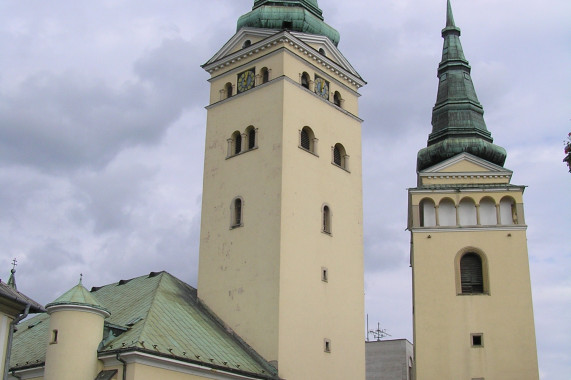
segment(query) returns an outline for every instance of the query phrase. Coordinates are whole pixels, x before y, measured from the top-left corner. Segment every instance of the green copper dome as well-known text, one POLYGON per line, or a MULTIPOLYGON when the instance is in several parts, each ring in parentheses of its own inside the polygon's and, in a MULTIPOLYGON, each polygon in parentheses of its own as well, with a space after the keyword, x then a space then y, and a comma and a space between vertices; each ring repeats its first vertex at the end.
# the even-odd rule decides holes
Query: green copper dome
POLYGON ((437 98, 432 114, 432 132, 429 136, 427 146, 418 152, 417 161, 417 170, 422 170, 461 153, 466 152, 503 167, 506 157, 505 149, 494 144, 490 133, 487 129, 483 116, 484 110, 478 99, 470 74, 471 68, 464 55, 460 39, 460 29, 455 25, 449 0, 448 1, 446 27, 441 31, 444 41, 442 57, 438 70, 439 84, 437 98))
POLYGON ((241 16, 237 23, 237 30, 246 27, 262 28, 280 30, 289 30, 312 34, 322 35, 327 37, 337 46, 340 39, 339 32, 324 22, 321 9, 319 8, 316 0, 284 0, 280 1, 262 0, 256 0, 251 12, 241 16))

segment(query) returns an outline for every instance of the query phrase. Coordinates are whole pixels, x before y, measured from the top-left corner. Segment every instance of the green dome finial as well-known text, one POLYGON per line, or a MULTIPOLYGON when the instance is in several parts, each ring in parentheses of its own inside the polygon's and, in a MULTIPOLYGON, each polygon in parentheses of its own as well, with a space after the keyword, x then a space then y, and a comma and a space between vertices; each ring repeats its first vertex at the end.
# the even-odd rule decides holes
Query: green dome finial
POLYGON ((316 0, 283 0, 279 1, 271 0, 255 0, 252 11, 240 17, 237 24, 237 30, 246 27, 262 28, 280 30, 289 30, 312 34, 322 35, 328 37, 337 47, 340 37, 339 32, 324 22, 321 9, 319 8, 316 0))

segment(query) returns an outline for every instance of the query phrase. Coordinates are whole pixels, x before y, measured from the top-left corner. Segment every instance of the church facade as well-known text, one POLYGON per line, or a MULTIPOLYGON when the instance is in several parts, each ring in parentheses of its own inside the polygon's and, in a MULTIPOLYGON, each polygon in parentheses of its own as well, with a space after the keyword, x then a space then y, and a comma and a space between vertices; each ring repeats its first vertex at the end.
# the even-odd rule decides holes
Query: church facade
MULTIPOLYGON (((19 323, 7 367, 7 379, 85 380, 312 379, 365 379, 363 229, 361 126, 358 110, 359 89, 366 83, 338 49, 339 33, 325 22, 316 0, 254 1, 253 9, 238 19, 237 32, 203 67, 210 75, 210 95, 207 111, 198 290, 165 272, 155 272, 88 290, 80 283, 44 308, 34 303, 38 316, 19 323)), ((404 344, 404 362, 399 357, 400 379, 538 379, 537 360, 526 242, 522 186, 510 184, 511 172, 503 167, 506 151, 494 143, 483 119, 483 110, 476 96, 449 2, 443 56, 438 72, 439 88, 427 147, 418 153, 418 186, 409 190, 409 219, 414 311, 414 347, 404 344)), ((2 341, 9 346, 6 333, 23 313, 26 298, 13 309, 11 290, 2 286, 2 341)))

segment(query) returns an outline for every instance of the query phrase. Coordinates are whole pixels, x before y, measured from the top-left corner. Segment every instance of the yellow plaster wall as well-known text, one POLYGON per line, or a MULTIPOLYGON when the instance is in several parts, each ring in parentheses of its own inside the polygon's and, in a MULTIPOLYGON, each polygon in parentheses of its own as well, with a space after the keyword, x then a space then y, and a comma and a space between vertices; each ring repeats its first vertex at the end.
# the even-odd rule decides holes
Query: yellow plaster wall
POLYGON ((14 319, 8 315, 4 313, 0 312, 0 359, 1 360, 0 365, 0 373, 3 374, 4 372, 4 367, 6 356, 6 351, 7 347, 10 324, 14 319))
POLYGON ((49 336, 45 337, 45 343, 39 342, 37 344, 48 344, 44 376, 45 380, 93 380, 102 367, 97 358, 97 348, 103 337, 103 316, 94 313, 83 311, 74 311, 66 310, 51 313, 50 319, 49 336), (53 329, 58 329, 57 344, 49 344, 53 329))
POLYGON ((423 232, 420 230, 413 232, 413 286, 415 353, 417 380, 464 379, 472 378, 538 380, 538 370, 526 238, 525 230, 507 231, 475 231, 423 232), (457 254, 468 247, 483 253, 487 260, 490 294, 480 295, 457 295, 455 260, 457 254), (471 348, 470 333, 484 333, 484 348, 471 348))
MULTIPOLYGON (((297 84, 301 73, 307 71, 313 79, 315 73, 329 80, 332 90, 339 88, 351 112, 357 113, 357 94, 345 88, 303 56, 293 47, 287 45, 284 50, 242 67, 272 67, 271 79, 286 76, 261 87, 255 88, 209 108, 207 126, 199 278, 199 297, 248 343, 268 361, 278 361, 280 377, 292 379, 335 378, 365 379, 364 349, 361 143, 360 122, 297 84), (235 130, 244 131, 250 124, 258 128, 258 148, 226 160, 227 140, 235 130), (244 227, 230 229, 230 202, 237 195, 244 198, 244 227), (311 127, 318 139, 317 156, 299 148, 299 131, 305 126, 311 127), (332 164, 332 145, 342 143, 349 157, 348 172, 332 164), (332 209, 332 236, 322 233, 322 206, 326 202, 332 209), (328 267, 330 279, 327 283, 321 281, 321 267, 328 267), (324 353, 324 339, 331 339, 331 353, 324 353)), ((219 77, 212 80, 213 98, 228 80, 219 77)), ((228 78, 234 78, 241 69, 228 73, 228 78)))
MULTIPOLYGON (((212 377, 200 376, 178 372, 161 368, 146 365, 138 363, 133 363, 128 365, 126 380, 156 380, 160 379, 177 380, 197 380, 212 379, 212 377)), ((216 371, 212 371, 212 374, 216 374, 216 371)), ((120 369, 119 373, 121 373, 120 369)))

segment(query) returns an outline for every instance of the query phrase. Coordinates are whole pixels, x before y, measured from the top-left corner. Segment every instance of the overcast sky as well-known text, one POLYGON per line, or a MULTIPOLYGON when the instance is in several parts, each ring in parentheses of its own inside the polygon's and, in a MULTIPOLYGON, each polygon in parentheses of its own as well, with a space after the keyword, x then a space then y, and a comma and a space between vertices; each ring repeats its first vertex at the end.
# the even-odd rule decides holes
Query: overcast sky
MULTIPOLYGON (((200 67, 234 34, 238 17, 251 9, 253 0, 137 0, 63 1, 2 0, 0 4, 0 276, 6 282, 13 257, 18 259, 18 289, 45 305, 76 284, 82 272, 88 289, 163 269, 196 287, 205 126, 209 76, 200 67)), ((527 1, 513 0, 453 0, 455 23, 463 30, 461 39, 488 127, 497 143, 509 152, 505 167, 514 171, 512 183, 529 186, 524 195, 541 380, 567 380, 571 371, 571 176, 563 162, 563 140, 571 129, 571 6, 570 0, 527 1)), ((395 338, 412 338, 411 271, 408 264, 409 234, 406 230, 407 188, 416 186, 416 152, 426 145, 437 87, 436 69, 441 57, 442 41, 440 33, 445 23, 446 0, 319 0, 326 21, 341 32, 340 49, 369 84, 361 90, 360 109, 363 125, 366 311, 372 328, 379 322, 395 338)))

